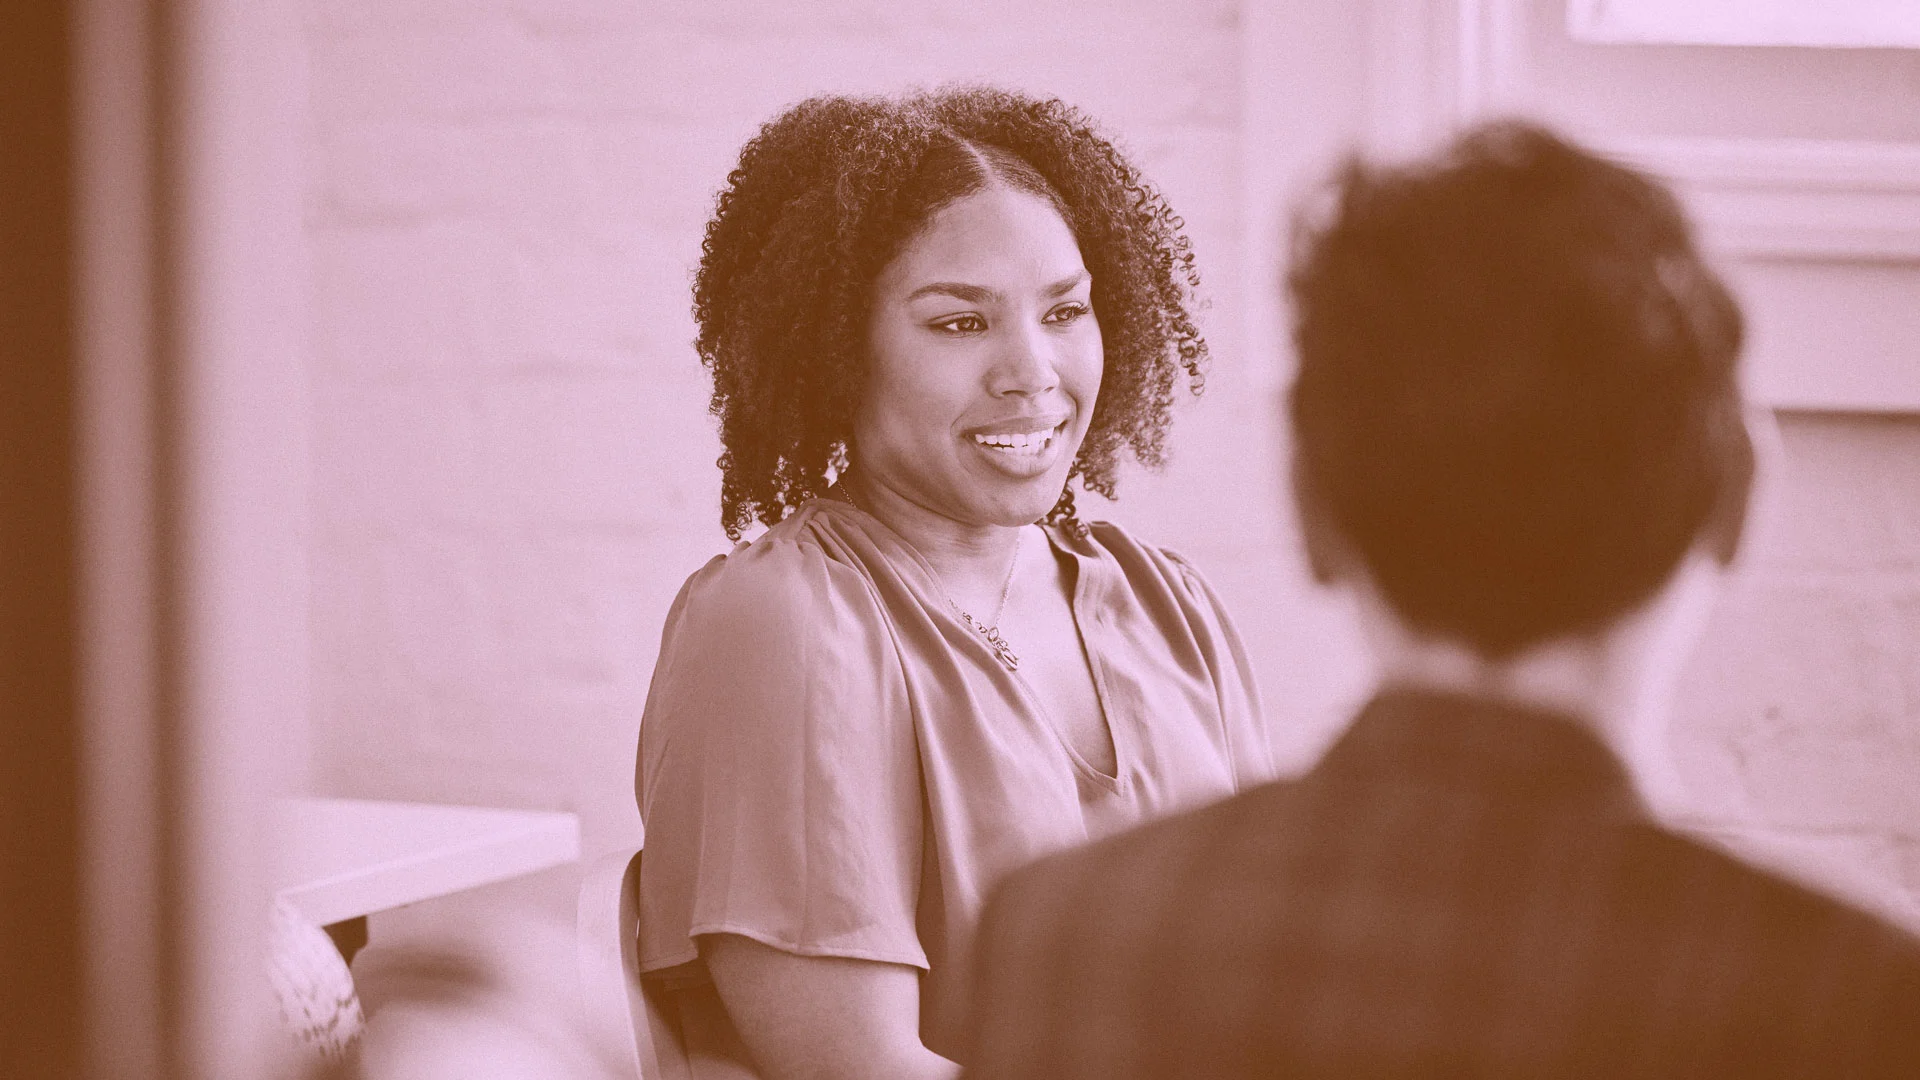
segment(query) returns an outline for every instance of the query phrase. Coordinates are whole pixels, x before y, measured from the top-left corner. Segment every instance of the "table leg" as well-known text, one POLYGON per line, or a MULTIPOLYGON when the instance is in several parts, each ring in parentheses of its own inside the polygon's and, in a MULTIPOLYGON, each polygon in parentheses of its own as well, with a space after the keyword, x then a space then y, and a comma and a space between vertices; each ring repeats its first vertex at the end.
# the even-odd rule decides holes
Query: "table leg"
POLYGON ((361 916, 327 925, 323 928, 349 966, 357 952, 368 943, 369 938, 367 917, 361 916))

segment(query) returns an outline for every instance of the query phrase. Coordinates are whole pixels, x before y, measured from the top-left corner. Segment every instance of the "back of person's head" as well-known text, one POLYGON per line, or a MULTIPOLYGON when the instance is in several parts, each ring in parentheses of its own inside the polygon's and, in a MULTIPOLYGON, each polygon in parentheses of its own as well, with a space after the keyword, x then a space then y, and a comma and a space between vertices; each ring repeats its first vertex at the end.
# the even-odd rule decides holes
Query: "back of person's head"
POLYGON ((1682 210, 1662 185, 1530 125, 1504 121, 1472 130, 1432 159, 1393 169, 1352 163, 1341 172, 1326 220, 1304 222, 1290 274, 1300 371, 1291 395, 1296 484, 1307 524, 1356 562, 1402 620, 1420 632, 1455 639, 1496 660, 1549 639, 1599 630, 1652 597, 1695 546, 1727 562, 1737 544, 1754 463, 1735 374, 1743 327, 1738 307, 1697 253, 1682 210))

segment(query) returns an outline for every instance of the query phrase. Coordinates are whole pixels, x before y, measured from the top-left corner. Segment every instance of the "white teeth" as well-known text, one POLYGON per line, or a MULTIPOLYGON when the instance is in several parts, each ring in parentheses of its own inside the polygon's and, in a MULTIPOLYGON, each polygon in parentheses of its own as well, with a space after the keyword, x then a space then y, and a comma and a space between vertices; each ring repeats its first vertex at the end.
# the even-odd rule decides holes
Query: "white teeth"
POLYGON ((994 449, 1022 455, 1036 455, 1046 450, 1054 439, 1052 431, 1019 434, 976 435, 973 437, 978 444, 994 449))

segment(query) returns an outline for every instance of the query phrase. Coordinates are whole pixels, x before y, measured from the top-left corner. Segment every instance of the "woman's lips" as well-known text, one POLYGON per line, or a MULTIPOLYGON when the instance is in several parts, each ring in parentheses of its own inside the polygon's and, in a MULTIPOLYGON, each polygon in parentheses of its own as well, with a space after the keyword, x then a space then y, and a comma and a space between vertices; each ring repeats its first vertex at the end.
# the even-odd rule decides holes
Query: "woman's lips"
POLYGON ((1058 427, 1034 432, 995 434, 977 434, 973 436, 974 441, 983 446, 1016 454, 1038 454, 1049 447, 1059 431, 1058 427))
POLYGON ((967 438, 984 453, 988 459, 1006 471, 1026 479, 1043 472, 1050 466, 1064 434, 1068 421, 1064 420, 1050 428, 1023 431, 975 432, 967 438))

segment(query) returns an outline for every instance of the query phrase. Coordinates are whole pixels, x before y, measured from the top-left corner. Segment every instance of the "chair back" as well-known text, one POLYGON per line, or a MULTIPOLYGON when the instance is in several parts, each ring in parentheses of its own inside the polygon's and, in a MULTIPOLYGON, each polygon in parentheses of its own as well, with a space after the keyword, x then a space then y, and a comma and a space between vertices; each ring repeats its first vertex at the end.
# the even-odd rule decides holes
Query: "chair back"
POLYGON ((580 891, 577 908, 577 947, 584 1006, 595 1031, 615 1044, 629 1048, 636 1080, 691 1080, 691 1069, 673 1012, 663 1009, 654 989, 640 978, 637 933, 639 876, 642 851, 636 848, 603 856, 588 866, 580 891))

